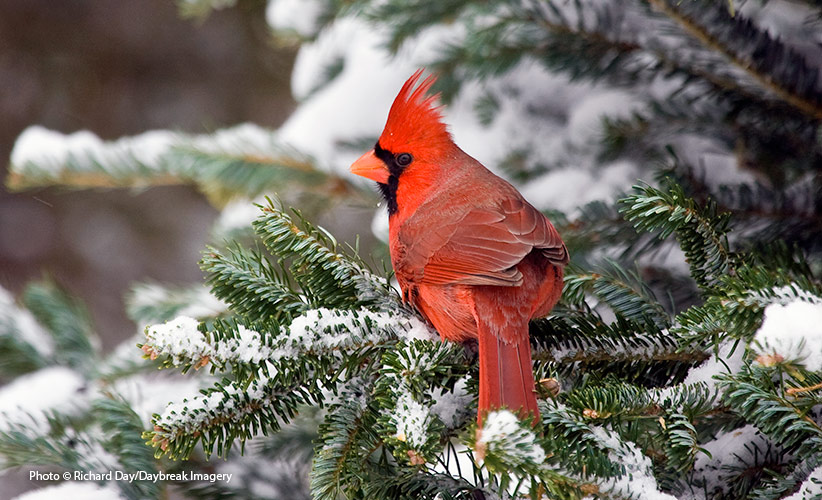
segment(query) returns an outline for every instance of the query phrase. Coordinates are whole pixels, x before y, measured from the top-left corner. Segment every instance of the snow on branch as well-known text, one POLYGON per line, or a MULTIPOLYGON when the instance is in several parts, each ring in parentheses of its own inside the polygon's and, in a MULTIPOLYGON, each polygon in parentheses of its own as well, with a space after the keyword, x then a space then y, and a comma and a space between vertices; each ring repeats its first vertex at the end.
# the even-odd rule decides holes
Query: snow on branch
POLYGON ((601 447, 607 450, 609 458, 615 463, 621 464, 625 470, 624 474, 609 480, 605 480, 601 486, 601 490, 610 492, 620 497, 633 498, 640 498, 646 500, 675 500, 674 496, 661 492, 654 475, 652 463, 649 457, 645 456, 635 444, 623 441, 618 434, 609 431, 603 427, 591 427, 592 432, 597 438, 601 447))
POLYGON ((791 495, 783 498, 783 500, 803 500, 822 497, 822 466, 820 466, 815 468, 809 476, 802 482, 798 491, 791 495))
POLYGON ((822 299, 816 298, 816 302, 796 300, 783 304, 777 302, 767 306, 764 312, 764 321, 755 336, 752 346, 759 355, 756 360, 765 367, 786 361, 802 364, 810 371, 822 371, 822 299))
POLYGON ((146 342, 141 348, 152 360, 161 355, 168 355, 173 366, 190 365, 197 369, 213 361, 219 366, 241 363, 259 363, 272 355, 272 349, 264 345, 261 334, 238 324, 234 336, 209 342, 208 334, 200 330, 200 322, 193 318, 182 316, 163 324, 146 327, 146 342))
POLYGON ((403 339, 392 349, 386 351, 382 357, 382 366, 376 385, 376 399, 389 410, 381 417, 382 433, 393 446, 395 456, 414 465, 420 465, 431 461, 442 452, 441 440, 443 432, 454 428, 466 421, 471 410, 473 397, 466 389, 467 379, 462 369, 466 366, 462 347, 449 343, 403 339))
POLYGON ((309 158, 280 143, 272 132, 252 124, 241 124, 212 134, 192 135, 165 130, 156 130, 107 142, 87 130, 64 134, 38 126, 29 127, 19 136, 11 153, 10 171, 7 185, 17 190, 40 186, 55 185, 78 187, 137 187, 189 183, 198 184, 209 195, 223 194, 227 191, 253 196, 273 185, 292 180, 302 181, 306 185, 321 185, 329 176, 317 170, 309 158))
POLYGON ((481 460, 490 462, 491 457, 503 463, 520 467, 525 466, 538 467, 544 462, 546 455, 544 450, 540 445, 533 430, 526 428, 516 415, 508 410, 503 409, 489 412, 482 428, 478 430, 475 446, 476 453, 481 460))
POLYGON ((171 458, 187 458, 198 440, 202 439, 205 452, 210 456, 216 443, 218 455, 225 456, 236 436, 249 437, 266 427, 278 428, 280 417, 293 414, 298 405, 312 403, 313 399, 302 387, 302 381, 295 381, 288 385, 281 385, 278 380, 262 377, 247 385, 225 381, 201 395, 168 405, 162 414, 153 416, 154 429, 143 436, 156 448, 155 457, 168 453, 171 458))
POLYGON ((55 351, 54 340, 38 321, 31 312, 16 305, 13 295, 0 285, 0 373, 24 372, 28 370, 37 368, 45 364, 45 360, 51 358, 55 351))
POLYGON ((605 323, 599 320, 583 316, 575 317, 557 317, 531 322, 532 344, 535 348, 534 359, 568 364, 577 362, 660 361, 699 361, 709 358, 708 354, 693 349, 685 350, 679 348, 677 335, 668 329, 660 329, 650 325, 645 325, 619 317, 612 323, 605 323))
POLYGON ((201 435, 208 454, 212 452, 215 443, 221 456, 236 436, 249 437, 255 430, 272 425, 277 426, 283 419, 291 416, 298 405, 311 403, 321 396, 320 380, 305 361, 318 358, 329 360, 335 367, 364 348, 403 339, 431 338, 428 328, 417 319, 372 312, 367 310, 336 310, 320 308, 307 311, 276 332, 259 332, 238 324, 235 330, 227 329, 204 332, 200 323, 191 318, 181 317, 161 325, 146 328, 147 342, 141 348, 151 357, 168 356, 167 361, 172 365, 198 368, 211 363, 216 367, 231 365, 250 366, 255 374, 263 367, 266 373, 253 375, 248 385, 225 381, 201 395, 169 405, 162 414, 154 417, 154 431, 145 435, 158 449, 157 454, 169 453, 173 457, 187 456, 201 435))
POLYGON ((341 310, 321 308, 309 310, 297 317, 287 326, 276 332, 261 333, 239 324, 235 329, 215 330, 207 333, 196 319, 182 316, 163 324, 153 325, 146 328, 146 342, 140 347, 152 360, 165 355, 171 365, 199 368, 212 363, 219 367, 231 364, 251 364, 260 365, 266 362, 275 363, 285 360, 293 360, 307 354, 316 355, 330 354, 340 356, 339 352, 367 344, 373 344, 397 338, 431 340, 435 338, 428 327, 415 317, 398 317, 389 313, 370 311, 366 309, 352 310, 341 310))

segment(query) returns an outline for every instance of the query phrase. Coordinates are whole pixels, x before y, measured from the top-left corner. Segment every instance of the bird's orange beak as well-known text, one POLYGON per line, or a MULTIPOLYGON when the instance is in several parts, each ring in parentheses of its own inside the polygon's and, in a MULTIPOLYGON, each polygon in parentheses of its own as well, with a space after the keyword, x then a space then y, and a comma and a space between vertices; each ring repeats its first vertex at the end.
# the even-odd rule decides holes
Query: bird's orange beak
POLYGON ((388 184, 389 172, 384 162, 377 157, 372 149, 362 156, 351 165, 350 170, 352 173, 375 181, 382 184, 388 184))

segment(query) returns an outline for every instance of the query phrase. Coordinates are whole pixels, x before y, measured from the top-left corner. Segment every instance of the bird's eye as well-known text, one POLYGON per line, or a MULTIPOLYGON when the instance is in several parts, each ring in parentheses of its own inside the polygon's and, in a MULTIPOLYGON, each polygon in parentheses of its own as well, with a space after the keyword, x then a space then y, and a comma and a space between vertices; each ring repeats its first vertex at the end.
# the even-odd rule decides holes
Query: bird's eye
POLYGON ((407 153, 401 153, 396 156, 396 163, 400 166, 406 166, 410 164, 412 162, 413 158, 411 154, 407 153))

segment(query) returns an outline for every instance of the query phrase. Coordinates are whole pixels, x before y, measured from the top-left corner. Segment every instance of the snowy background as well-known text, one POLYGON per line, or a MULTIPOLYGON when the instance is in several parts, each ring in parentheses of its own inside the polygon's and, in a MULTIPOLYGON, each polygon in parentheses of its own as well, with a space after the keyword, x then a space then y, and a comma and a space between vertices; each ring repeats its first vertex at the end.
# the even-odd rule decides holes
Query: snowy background
MULTIPOLYGON (((21 2, 0 2, 0 83, 5 90, 0 95, 0 175, 5 179, 14 142, 25 129, 36 124, 52 131, 69 134, 85 130, 107 141, 157 128, 199 133, 246 121, 275 128, 295 106, 288 89, 294 48, 273 48, 265 19, 265 7, 220 10, 201 22, 181 18, 174 1, 109 2, 36 0, 21 2)), ((25 282, 42 277, 45 271, 89 303, 107 349, 134 333, 124 311, 122 297, 132 282, 149 278, 165 282, 195 282, 202 277, 196 264, 216 212, 199 193, 187 186, 168 186, 143 191, 39 189, 13 194, 0 184, 0 285, 18 293, 25 282)), ((42 143, 39 153, 53 149, 42 143)))
MULTIPOLYGON (((8 38, 0 57, 0 74, 21 90, 22 97, 0 101, 9 122, 0 137, 0 150, 16 166, 49 158, 105 157, 127 147, 141 154, 143 163, 161 162, 163 152, 177 131, 201 133, 245 123, 226 131, 226 135, 290 147, 311 156, 319 167, 342 177, 362 150, 351 146, 379 135, 394 95, 408 76, 431 61, 439 47, 464 35, 461 24, 424 30, 394 56, 382 47, 382 34, 360 19, 340 19, 294 53, 271 48, 266 40, 269 27, 307 36, 316 34, 320 9, 309 1, 275 0, 253 13, 239 8, 216 12, 202 24, 180 20, 168 1, 137 11, 87 5, 85 9, 0 6, 0 17, 7 25, 0 32, 8 38), (329 83, 324 70, 342 61, 342 69, 329 83), (38 31, 19 21, 33 16, 44 27, 38 31), (80 19, 89 29, 67 29, 80 19), (289 115, 295 100, 300 106, 289 115)), ((215 216, 225 228, 247 225, 255 214, 250 200, 234 201, 219 214, 190 188, 157 188, 135 195, 123 192, 68 193, 51 190, 0 195, 0 304, 13 311, 12 293, 44 270, 90 304, 105 349, 122 343, 123 356, 138 355, 132 336, 139 330, 122 316, 122 295, 134 281, 197 282, 202 278, 196 264, 215 216)), ((652 82, 630 92, 574 81, 524 61, 503 77, 467 85, 443 113, 457 144, 497 173, 512 150, 528 152, 522 161, 546 172, 518 187, 537 208, 574 214, 578 206, 626 191, 642 176, 643 166, 625 159, 602 165, 596 155, 603 118, 628 118, 673 89, 664 82, 652 82), (496 111, 490 121, 477 112, 475 102, 486 94, 494 97, 496 111)), ((788 301, 770 306, 756 339, 762 353, 806 360, 810 369, 821 367, 822 304, 788 301)), ((51 368, 24 377, 0 389, 0 410, 38 412, 49 407, 69 412, 78 395, 90 392, 82 379, 68 368, 51 368), (40 398, 20 397, 34 390, 40 398)), ((730 184, 752 181, 751 174, 738 167, 732 151, 708 139, 683 136, 671 141, 689 145, 692 163, 704 166, 708 182, 730 184)), ((188 379, 147 394, 139 388, 163 381, 123 380, 117 390, 130 400, 148 427, 149 417, 205 382, 188 379)), ((353 206, 328 224, 343 226, 342 234, 385 237, 387 226, 385 211, 371 206, 353 206)), ((672 498, 658 491, 648 460, 634 449, 613 451, 632 466, 637 480, 612 487, 647 498, 672 498)), ((714 470, 736 453, 733 444, 755 440, 752 426, 719 437, 705 446, 716 458, 710 465, 701 457, 695 468, 710 483, 714 470)), ((728 348, 719 357, 690 372, 687 382, 712 382, 711 375, 740 368, 742 349, 728 348)), ((779 34, 783 13, 769 12, 750 3, 745 14, 769 19, 768 28, 779 34)), ((12 317, 33 337, 39 333, 22 310, 12 317)), ((669 266, 687 274, 681 254, 671 252, 669 266)), ((29 483, 19 480, 12 488, 24 489, 29 483)), ((99 498, 112 498, 112 492, 99 491, 99 498)), ((48 498, 49 493, 19 498, 48 498)), ((204 307, 221 307, 204 299, 204 307)), ((611 439, 601 428, 603 442, 611 439)), ((0 491, 8 491, 0 477, 0 491)))
MULTIPOLYGON (((5 180, 15 140, 30 126, 38 125, 57 133, 69 134, 84 130, 107 141, 157 128, 199 133, 248 120, 266 127, 277 127, 295 105, 288 88, 295 49, 271 46, 264 7, 218 10, 201 23, 181 18, 176 4, 169 0, 115 2, 34 0, 21 2, 0 2, 0 114, 0 176, 5 180)), ((0 303, 7 307, 27 282, 49 275, 89 305, 102 345, 108 351, 136 334, 138 327, 126 317, 123 298, 134 281, 154 280, 165 283, 199 283, 203 277, 197 265, 217 211, 194 188, 187 186, 160 187, 142 191, 38 189, 12 194, 0 183, 0 289, 0 303)), ((53 406, 66 409, 62 397, 75 398, 84 385, 77 375, 55 368, 3 388, 0 405, 7 409, 20 401, 19 395, 37 393, 45 399, 31 399, 29 410, 53 406)), ((7 499, 33 486, 26 474, 12 471, 0 477, 0 498, 7 499)), ((146 423, 152 412, 161 411, 172 392, 145 406, 146 423)), ((62 498, 112 498, 86 492, 75 495, 62 491, 62 498)), ((136 383, 124 389, 133 395, 146 394, 136 383)), ((46 351, 51 347, 46 338, 33 343, 46 351)), ((178 395, 197 392, 193 385, 178 395)), ((133 357, 136 349, 132 341, 128 352, 133 357)), ((31 325, 31 317, 21 317, 24 324, 31 325)), ((38 152, 50 150, 43 143, 38 152)))

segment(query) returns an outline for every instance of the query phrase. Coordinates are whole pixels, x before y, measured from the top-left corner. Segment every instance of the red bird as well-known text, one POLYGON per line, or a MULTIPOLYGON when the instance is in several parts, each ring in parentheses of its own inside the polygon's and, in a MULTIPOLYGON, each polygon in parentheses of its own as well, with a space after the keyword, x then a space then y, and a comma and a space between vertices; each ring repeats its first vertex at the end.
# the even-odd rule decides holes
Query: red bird
POLYGON ((423 70, 418 70, 403 86, 391 107, 384 130, 374 148, 351 165, 351 172, 377 182, 388 208, 391 261, 405 302, 410 302, 437 330, 442 338, 457 342, 478 339, 480 371, 478 422, 492 409, 506 407, 524 416, 538 417, 528 329, 529 319, 547 315, 561 295, 564 267, 569 261, 567 249, 555 228, 545 216, 526 201, 516 189, 460 149, 452 140, 435 102, 439 95, 426 95, 436 78, 430 75, 414 90, 423 70))

